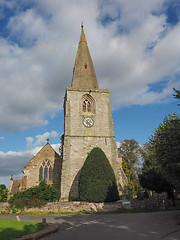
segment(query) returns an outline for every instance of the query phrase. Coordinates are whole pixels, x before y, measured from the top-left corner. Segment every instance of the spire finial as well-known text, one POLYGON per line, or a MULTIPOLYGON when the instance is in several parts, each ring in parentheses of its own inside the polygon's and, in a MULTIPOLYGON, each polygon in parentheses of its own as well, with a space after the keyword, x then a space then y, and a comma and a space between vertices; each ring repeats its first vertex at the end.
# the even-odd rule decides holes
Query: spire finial
POLYGON ((83 28, 83 20, 81 23, 81 28, 83 28))

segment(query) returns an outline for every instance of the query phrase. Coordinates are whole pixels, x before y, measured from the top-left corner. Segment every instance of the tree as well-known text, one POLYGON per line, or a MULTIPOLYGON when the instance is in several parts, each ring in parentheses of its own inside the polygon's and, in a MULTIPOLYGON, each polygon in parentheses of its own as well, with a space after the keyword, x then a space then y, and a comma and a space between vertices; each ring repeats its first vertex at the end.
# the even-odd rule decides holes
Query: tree
POLYGON ((128 188, 130 196, 133 197, 135 191, 135 187, 133 182, 132 180, 131 171, 128 169, 127 164, 124 158, 122 158, 122 168, 127 178, 128 182, 128 188))
POLYGON ((0 187, 0 202, 6 202, 7 200, 7 194, 8 190, 5 185, 6 184, 1 184, 0 187))
POLYGON ((173 97, 179 99, 180 99, 180 90, 176 90, 174 87, 173 89, 175 92, 175 94, 173 94, 173 97))
POLYGON ((60 156, 62 159, 63 155, 63 150, 64 138, 64 134, 62 134, 60 139, 60 143, 59 150, 60 156))
POLYGON ((156 162, 156 159, 153 147, 149 144, 146 144, 146 151, 144 155, 144 161, 141 174, 137 177, 139 177, 139 181, 142 187, 149 190, 152 190, 158 193, 164 192, 168 192, 170 191, 172 187, 165 177, 165 173, 161 167, 161 166, 157 160, 156 162))
POLYGON ((140 165, 142 158, 143 160, 144 153, 143 149, 136 140, 132 139, 130 140, 126 140, 122 141, 118 150, 120 156, 121 155, 123 159, 123 166, 122 164, 123 169, 127 176, 129 185, 129 190, 131 197, 136 197, 138 192, 142 190, 140 185, 139 182, 138 176, 140 173, 140 165))
MULTIPOLYGON (((177 99, 180 99, 180 90, 176 90, 174 87, 173 89, 175 92, 175 94, 173 94, 173 97, 177 99)), ((180 104, 177 105, 180 106, 180 104)))
POLYGON ((158 129, 155 129, 154 133, 151 137, 149 141, 149 152, 146 157, 142 170, 142 174, 140 176, 140 182, 142 186, 148 188, 146 189, 154 190, 157 192, 161 192, 165 191, 169 193, 176 189, 180 189, 180 122, 179 115, 174 114, 172 115, 169 114, 164 118, 163 122, 159 125, 158 129))
POLYGON ((133 139, 129 140, 126 140, 122 141, 118 150, 120 155, 125 159, 127 163, 128 169, 131 169, 138 165, 143 152, 142 149, 137 141, 133 139))
POLYGON ((104 152, 99 148, 95 148, 91 150, 91 151, 88 155, 86 160, 83 166, 80 174, 79 185, 79 198, 81 201, 96 202, 110 202, 119 200, 119 196, 117 188, 116 180, 114 172, 104 152))

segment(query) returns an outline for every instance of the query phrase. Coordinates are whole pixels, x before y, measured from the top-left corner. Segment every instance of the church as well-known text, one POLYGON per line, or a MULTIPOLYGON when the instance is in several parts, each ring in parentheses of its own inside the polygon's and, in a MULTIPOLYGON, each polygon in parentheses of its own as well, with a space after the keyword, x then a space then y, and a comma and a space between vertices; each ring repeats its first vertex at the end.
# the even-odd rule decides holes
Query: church
MULTIPOLYGON (((54 157, 46 156, 47 152, 44 148, 49 148, 51 147, 48 142, 35 157, 28 163, 24 169, 24 184, 21 183, 21 187, 20 191, 28 187, 38 185, 43 178, 47 179, 48 183, 53 185, 61 191, 61 201, 73 201, 78 200, 79 193, 78 188, 79 178, 81 169, 88 155, 93 148, 98 147, 102 149, 106 155, 114 171, 116 177, 119 194, 121 196, 127 193, 127 188, 128 184, 126 176, 122 168, 122 158, 119 158, 114 133, 113 121, 109 96, 109 90, 105 89, 100 89, 98 83, 91 56, 88 47, 83 27, 82 24, 80 38, 74 67, 71 87, 67 87, 66 89, 64 101, 64 132, 62 140, 62 158, 52 150, 54 157), (37 177, 32 177, 34 175, 37 177)), ((13 179, 11 184, 13 187, 13 179)))

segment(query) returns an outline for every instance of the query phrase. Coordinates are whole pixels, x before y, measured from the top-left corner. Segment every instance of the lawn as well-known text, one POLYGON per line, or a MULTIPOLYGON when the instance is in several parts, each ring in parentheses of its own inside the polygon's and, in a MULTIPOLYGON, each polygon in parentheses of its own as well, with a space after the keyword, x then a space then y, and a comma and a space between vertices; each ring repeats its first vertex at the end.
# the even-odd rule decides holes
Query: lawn
POLYGON ((8 240, 32 233, 44 229, 44 225, 41 223, 33 222, 29 222, 21 221, 19 222, 11 220, 0 220, 0 240, 8 240))

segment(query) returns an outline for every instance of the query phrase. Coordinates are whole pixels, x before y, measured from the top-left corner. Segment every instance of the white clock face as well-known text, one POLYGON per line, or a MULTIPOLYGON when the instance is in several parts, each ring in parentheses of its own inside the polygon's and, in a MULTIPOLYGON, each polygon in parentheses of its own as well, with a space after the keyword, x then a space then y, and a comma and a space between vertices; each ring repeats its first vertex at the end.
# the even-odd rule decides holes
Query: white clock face
POLYGON ((83 122, 84 126, 89 128, 93 126, 94 124, 94 120, 90 117, 85 117, 83 120, 83 122))

